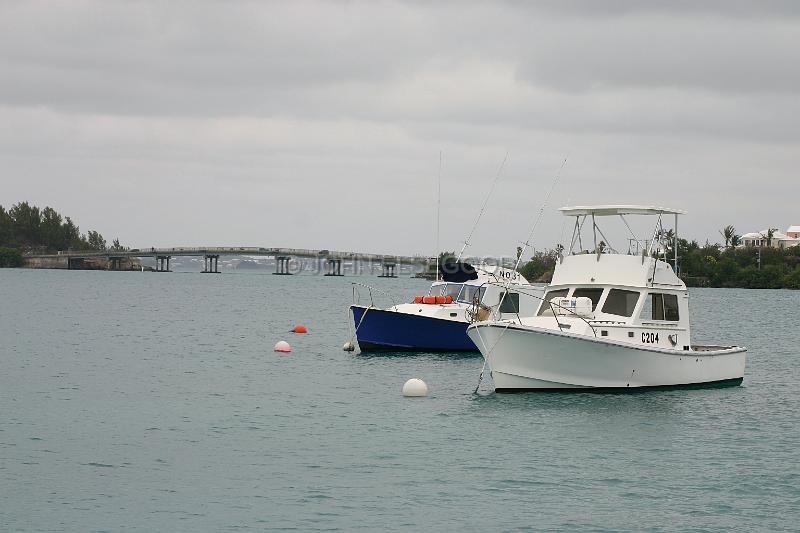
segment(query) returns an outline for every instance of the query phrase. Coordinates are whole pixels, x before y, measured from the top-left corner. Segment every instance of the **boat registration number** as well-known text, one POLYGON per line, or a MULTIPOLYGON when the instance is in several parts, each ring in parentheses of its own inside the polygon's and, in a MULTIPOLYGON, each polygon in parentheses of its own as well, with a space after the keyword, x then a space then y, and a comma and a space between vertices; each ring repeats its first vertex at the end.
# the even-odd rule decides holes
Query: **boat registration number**
POLYGON ((659 337, 658 333, 647 332, 643 332, 642 335, 642 342, 645 343, 658 343, 659 341, 659 337))

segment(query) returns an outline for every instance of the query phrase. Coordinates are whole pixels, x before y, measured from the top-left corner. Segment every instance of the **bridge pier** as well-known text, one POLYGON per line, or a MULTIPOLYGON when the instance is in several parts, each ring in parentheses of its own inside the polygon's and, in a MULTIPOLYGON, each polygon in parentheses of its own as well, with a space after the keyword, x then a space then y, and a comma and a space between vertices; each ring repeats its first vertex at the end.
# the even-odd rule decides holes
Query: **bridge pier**
POLYGON ((383 273, 377 277, 390 278, 397 278, 395 271, 396 263, 388 263, 384 262, 386 263, 382 263, 382 267, 383 273))
POLYGON ((117 271, 122 270, 122 266, 123 257, 113 256, 108 256, 108 262, 107 269, 117 271))
POLYGON ((341 272, 341 265, 342 259, 330 259, 330 257, 327 261, 328 265, 328 271, 324 276, 344 276, 341 272))
POLYGON ((275 275, 292 275, 292 272, 289 271, 289 263, 292 257, 286 256, 276 256, 276 272, 272 273, 275 275))
POLYGON ((218 263, 219 255, 214 255, 208 254, 204 256, 204 268, 203 273, 221 273, 218 269, 218 263))
POLYGON ((170 263, 171 256, 165 255, 157 255, 156 258, 157 263, 156 264, 156 272, 171 272, 170 267, 169 263, 170 263))

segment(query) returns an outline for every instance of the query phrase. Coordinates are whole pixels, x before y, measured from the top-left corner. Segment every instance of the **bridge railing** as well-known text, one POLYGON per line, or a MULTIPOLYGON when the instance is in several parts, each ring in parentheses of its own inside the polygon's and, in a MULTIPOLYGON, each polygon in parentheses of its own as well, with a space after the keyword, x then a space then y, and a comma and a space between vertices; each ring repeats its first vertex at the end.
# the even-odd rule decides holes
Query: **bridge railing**
POLYGON ((409 256, 382 254, 375 254, 351 251, 336 251, 295 248, 237 247, 176 247, 162 248, 150 247, 148 248, 131 248, 124 250, 64 250, 48 254, 28 253, 26 257, 100 257, 112 255, 126 257, 143 257, 161 255, 204 255, 208 254, 231 255, 240 255, 290 256, 311 258, 374 262, 389 262, 412 265, 412 264, 423 265, 428 263, 431 259, 421 256, 409 256))

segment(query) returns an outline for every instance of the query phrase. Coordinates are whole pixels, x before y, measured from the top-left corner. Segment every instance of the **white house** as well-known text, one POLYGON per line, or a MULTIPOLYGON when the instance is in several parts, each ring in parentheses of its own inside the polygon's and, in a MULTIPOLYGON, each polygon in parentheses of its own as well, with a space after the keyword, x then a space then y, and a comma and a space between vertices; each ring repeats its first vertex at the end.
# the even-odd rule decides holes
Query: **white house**
MULTIPOLYGON (((800 245, 800 226, 790 226, 785 233, 776 230, 773 234, 771 240, 771 247, 782 249, 800 245)), ((768 230, 765 229, 759 232, 753 232, 745 234, 740 237, 741 246, 768 246, 768 230)))

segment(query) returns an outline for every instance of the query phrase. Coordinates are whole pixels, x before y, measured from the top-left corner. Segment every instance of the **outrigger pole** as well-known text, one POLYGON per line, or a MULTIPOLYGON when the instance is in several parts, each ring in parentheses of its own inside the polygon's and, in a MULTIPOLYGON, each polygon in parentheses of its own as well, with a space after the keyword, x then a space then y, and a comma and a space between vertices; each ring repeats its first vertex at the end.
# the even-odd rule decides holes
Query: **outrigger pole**
MULTIPOLYGON (((565 157, 553 180, 550 188, 540 209, 536 219, 530 231, 526 240, 523 244, 522 253, 520 253, 517 259, 514 270, 518 271, 522 258, 529 245, 535 231, 549 202, 551 196, 560 177, 562 171, 569 157, 565 157)), ((476 394, 482 382, 485 370, 491 352, 491 348, 485 355, 483 365, 479 377, 479 381, 473 394, 476 394)), ((508 278, 502 295, 498 305, 498 311, 504 300, 510 288, 511 279, 508 278)))
MULTIPOLYGON (((522 243, 523 247, 522 252, 517 259, 515 266, 515 272, 519 267, 525 252, 530 245, 530 242, 548 204, 551 196, 560 177, 562 170, 566 163, 568 158, 565 157, 553 180, 550 188, 541 207, 525 242, 522 243)), ((510 280, 508 280, 506 288, 506 292, 510 285, 510 280)))
POLYGON ((498 170, 494 181, 490 190, 484 201, 476 220, 467 238, 464 242, 463 246, 456 260, 459 261, 462 257, 473 235, 484 212, 490 198, 494 190, 501 175, 509 154, 507 151, 498 170))

